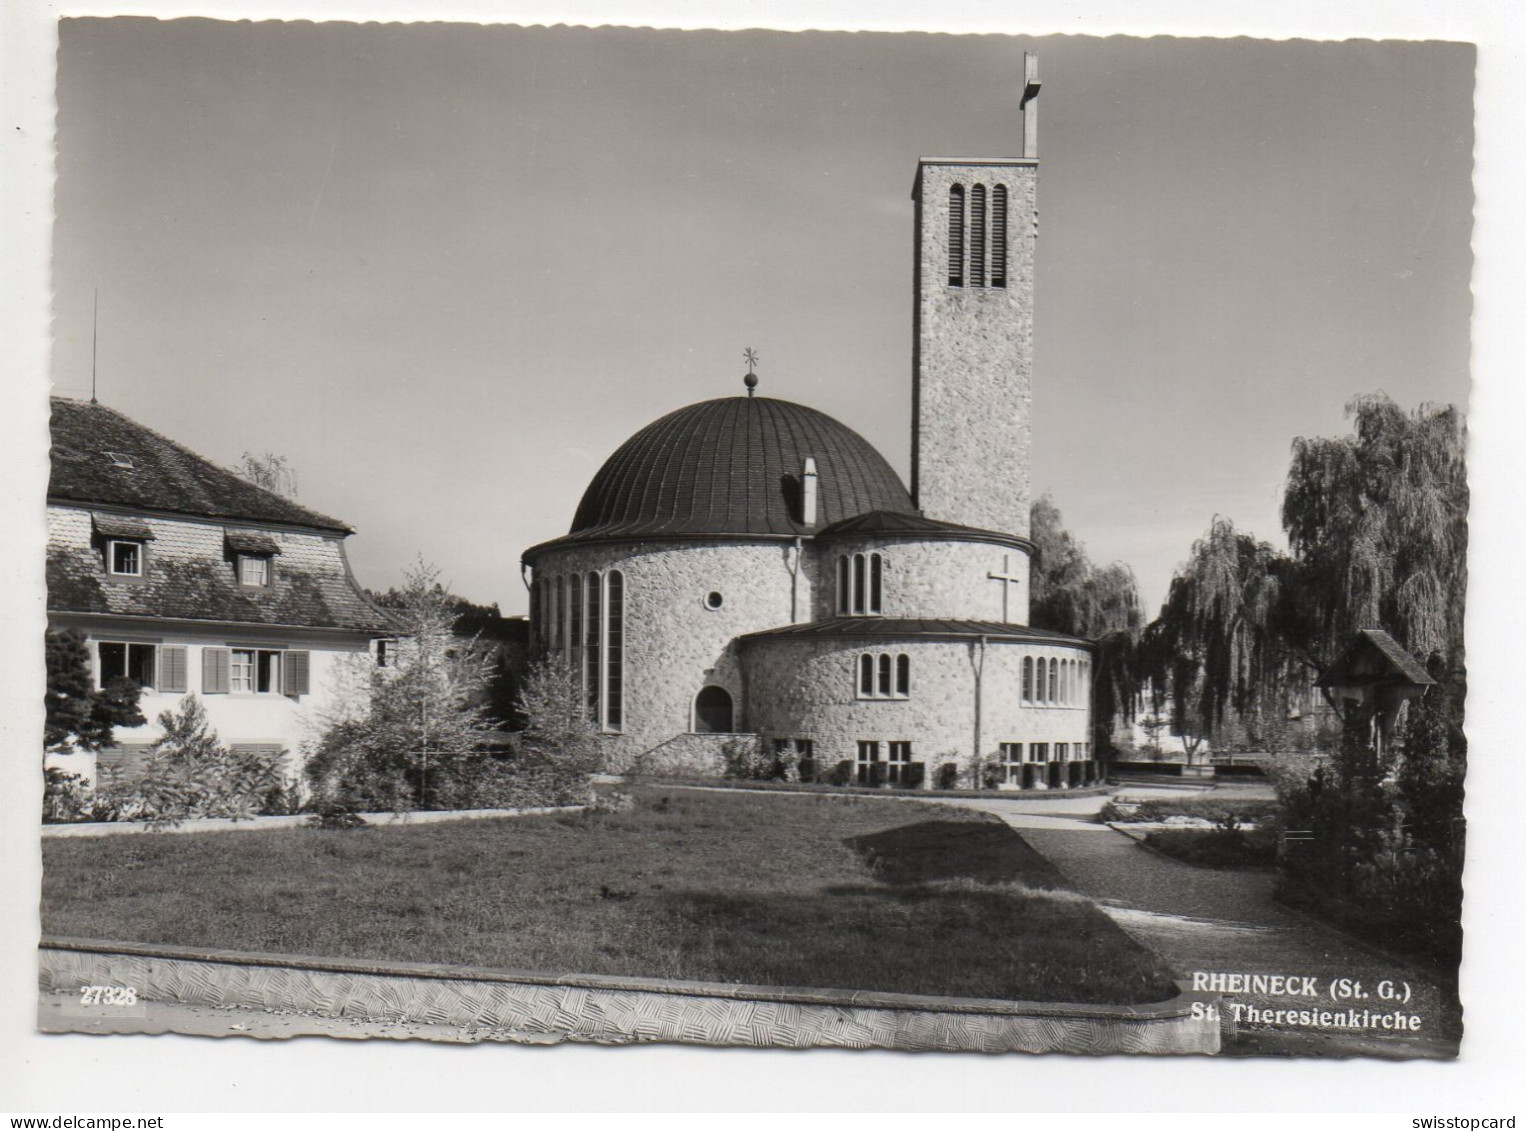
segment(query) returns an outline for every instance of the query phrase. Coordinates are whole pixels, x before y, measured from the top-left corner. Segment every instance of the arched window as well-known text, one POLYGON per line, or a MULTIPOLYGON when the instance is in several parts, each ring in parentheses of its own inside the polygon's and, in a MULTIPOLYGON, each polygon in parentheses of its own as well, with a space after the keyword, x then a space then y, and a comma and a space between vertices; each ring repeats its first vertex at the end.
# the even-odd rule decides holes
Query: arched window
POLYGON ((838 558, 838 598, 837 605, 839 614, 864 615, 879 615, 883 610, 883 560, 880 554, 855 553, 851 557, 844 555, 838 558))
POLYGON ((541 596, 545 585, 542 579, 536 578, 531 583, 529 594, 529 616, 532 639, 537 646, 543 646, 545 642, 545 627, 544 620, 541 610, 541 596))
POLYGON ((564 644, 565 620, 567 613, 566 587, 564 578, 559 575, 552 579, 552 599, 553 607, 551 621, 551 646, 554 650, 561 649, 564 644))
POLYGON ((567 598, 569 603, 568 626, 566 644, 568 658, 573 667, 575 679, 581 680, 581 648, 583 640, 582 615, 582 594, 583 588, 580 578, 575 575, 566 579, 567 598))
POLYGON ((964 285, 964 238, 965 216, 965 192, 962 185, 955 184, 950 188, 948 230, 948 282, 950 286, 959 287, 964 285))
POLYGON ((599 706, 601 699, 601 651, 602 635, 600 574, 591 571, 586 578, 584 662, 585 676, 584 685, 589 717, 595 724, 599 722, 599 706))
POLYGON ((1023 657, 1022 666, 1022 685, 1021 696, 1023 701, 1031 703, 1033 699, 1033 671, 1034 661, 1031 656, 1023 657))
POLYGON ((974 185, 970 195, 969 236, 969 263, 967 277, 970 286, 983 287, 985 283, 986 209, 986 191, 984 185, 974 185))
POLYGON ((1007 283, 1007 208, 1008 196, 1006 187, 1000 185, 993 187, 991 204, 990 287, 1005 288, 1007 283))
POLYGON ((734 733, 732 697, 724 688, 710 685, 701 689, 696 697, 694 707, 694 730, 699 733, 734 733))
POLYGON ((604 721, 607 728, 618 731, 623 725, 623 657, 624 645, 623 632, 624 610, 623 575, 619 570, 611 570, 607 578, 607 629, 604 721))
POLYGON ((1060 702, 1068 706, 1071 702, 1071 662, 1067 659, 1062 661, 1061 674, 1061 681, 1060 702))
POLYGON ((858 659, 857 670, 857 693, 859 698, 894 699, 909 697, 910 673, 910 660, 906 654, 895 655, 888 653, 861 653, 858 659))
POLYGON ((1048 665, 1049 673, 1048 700, 1051 703, 1058 703, 1058 660, 1051 658, 1048 665))

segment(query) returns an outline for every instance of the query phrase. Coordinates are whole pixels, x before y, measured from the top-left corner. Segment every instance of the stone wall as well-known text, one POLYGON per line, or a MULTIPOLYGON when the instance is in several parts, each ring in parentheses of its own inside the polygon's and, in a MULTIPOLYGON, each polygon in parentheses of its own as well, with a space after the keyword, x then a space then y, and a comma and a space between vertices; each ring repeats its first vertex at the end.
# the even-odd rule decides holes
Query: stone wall
POLYGON ((576 1041, 616 1044, 662 1041, 717 1046, 875 1048, 933 1051, 1212 1054, 1222 1050, 1221 1026, 1207 1007, 1217 996, 1183 993, 1164 1003, 1122 1006, 1019 1002, 866 991, 737 985, 622 976, 499 971, 416 963, 397 963, 45 938, 39 952, 39 986, 43 994, 68 995, 71 999, 49 1019, 57 1031, 91 1031, 105 1009, 122 1016, 124 1007, 83 1007, 77 1002, 82 986, 133 986, 140 1001, 170 1001, 221 1008, 306 1013, 327 1017, 458 1026, 487 1039, 533 1042, 576 1041))
POLYGON ((817 544, 811 551, 816 597, 813 619, 822 620, 836 616, 836 564, 840 554, 877 553, 881 554, 883 583, 882 615, 887 617, 977 620, 1027 625, 1029 605, 1029 559, 1026 551, 997 543, 899 538, 842 539, 817 544), (990 573, 1018 575, 1022 580, 1012 585, 991 579, 990 573), (1004 617, 1002 589, 1010 589, 1004 617))
MULTIPOLYGON (((965 768, 975 750, 977 667, 981 662, 981 645, 977 642, 764 638, 748 642, 746 658, 749 702, 753 704, 752 722, 766 743, 777 738, 811 738, 818 767, 828 768, 840 761, 855 760, 858 740, 913 741, 913 759, 927 766, 927 785, 932 785, 936 766, 949 761, 965 768), (906 699, 865 699, 858 697, 857 658, 865 652, 906 654, 910 661, 910 689, 906 699)), ((994 759, 1002 742, 1085 743, 1091 741, 1088 706, 1038 706, 1021 700, 1023 657, 1091 658, 1084 648, 992 641, 985 646, 980 688, 980 750, 994 759)))
POLYGON ((917 280, 914 379, 913 496, 927 516, 982 528, 1026 535, 1028 531, 1034 268, 1037 165, 1034 160, 990 163, 924 163, 919 167, 917 280), (955 182, 965 187, 1006 185, 1008 193, 1008 279, 1005 288, 948 285, 949 190, 955 182))
POLYGON ((535 576, 543 579, 619 569, 624 579, 625 698, 624 723, 619 734, 611 736, 609 770, 626 770, 638 755, 692 729, 694 696, 708 684, 724 688, 733 697, 734 731, 752 730, 736 644, 737 636, 810 618, 812 582, 807 568, 799 569, 798 600, 792 604, 794 544, 791 540, 739 541, 707 544, 687 541, 662 544, 604 543, 542 552, 535 562, 535 576), (705 600, 712 592, 721 594, 720 608, 710 608, 705 600))

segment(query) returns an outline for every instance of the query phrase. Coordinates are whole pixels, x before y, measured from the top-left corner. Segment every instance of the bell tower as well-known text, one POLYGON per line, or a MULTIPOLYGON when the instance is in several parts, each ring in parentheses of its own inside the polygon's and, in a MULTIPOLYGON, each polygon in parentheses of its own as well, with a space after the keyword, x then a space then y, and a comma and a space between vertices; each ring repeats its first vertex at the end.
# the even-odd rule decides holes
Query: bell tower
POLYGON ((919 508, 929 517, 1026 537, 1029 529, 1033 287, 1037 216, 1036 98, 1039 90, 1036 55, 1024 56, 1024 156, 1000 158, 921 158, 913 191, 915 219, 912 493, 919 508))

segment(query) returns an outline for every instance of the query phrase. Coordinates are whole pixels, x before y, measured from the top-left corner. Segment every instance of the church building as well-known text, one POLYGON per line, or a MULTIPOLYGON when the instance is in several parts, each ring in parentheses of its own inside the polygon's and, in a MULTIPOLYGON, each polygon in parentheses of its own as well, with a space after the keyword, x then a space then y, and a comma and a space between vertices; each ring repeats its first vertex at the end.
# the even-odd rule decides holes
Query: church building
POLYGON ((1091 644, 1028 625, 1031 388, 1036 217, 1036 65, 1028 57, 1024 94, 1024 156, 920 159, 914 183, 915 220, 912 481, 909 491, 882 455, 852 428, 810 407, 758 395, 750 368, 745 393, 680 408, 641 428, 609 457, 585 491, 567 534, 525 551, 533 644, 570 661, 595 722, 607 737, 610 770, 718 773, 739 740, 798 761, 806 777, 911 788, 1064 789, 1094 782, 1100 773, 1091 748, 1091 644))

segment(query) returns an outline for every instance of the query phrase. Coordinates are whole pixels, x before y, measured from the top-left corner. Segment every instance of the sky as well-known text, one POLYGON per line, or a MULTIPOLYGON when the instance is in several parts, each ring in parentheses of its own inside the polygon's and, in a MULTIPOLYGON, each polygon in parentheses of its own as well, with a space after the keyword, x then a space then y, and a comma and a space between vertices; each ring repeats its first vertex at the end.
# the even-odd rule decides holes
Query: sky
POLYGON ((1279 498, 1294 437, 1345 433, 1344 403, 1380 389, 1402 404, 1468 401, 1473 49, 1466 44, 641 30, 75 19, 60 25, 52 380, 59 395, 89 396, 93 305, 99 293, 96 365, 100 400, 229 466, 246 451, 282 454, 297 471, 301 502, 355 526, 349 556, 362 584, 385 589, 421 556, 462 596, 523 612, 519 551, 563 532, 601 461, 641 425, 685 403, 742 392, 743 348, 760 352, 761 394, 812 404, 866 435, 906 477, 910 434, 912 182, 917 157, 1020 154, 1022 51, 1038 50, 1041 71, 1033 454, 1035 490, 1050 493, 1094 560, 1128 562, 1153 613, 1178 565, 1217 514, 1280 545, 1279 498))

